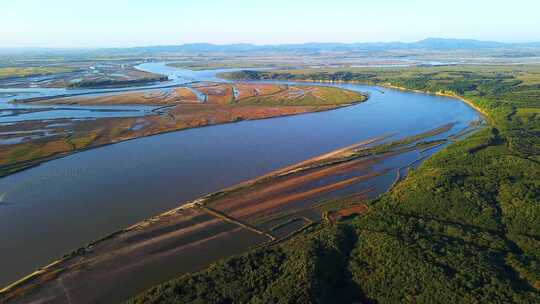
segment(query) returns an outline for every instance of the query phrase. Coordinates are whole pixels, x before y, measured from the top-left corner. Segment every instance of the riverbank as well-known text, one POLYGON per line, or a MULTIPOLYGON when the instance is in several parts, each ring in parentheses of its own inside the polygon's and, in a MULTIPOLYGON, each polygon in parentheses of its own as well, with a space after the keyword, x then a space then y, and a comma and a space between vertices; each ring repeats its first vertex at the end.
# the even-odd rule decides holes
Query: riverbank
MULTIPOLYGON (((82 303, 105 300, 122 300, 166 278, 163 274, 149 281, 138 278, 134 273, 153 273, 155 268, 181 260, 183 264, 193 259, 193 250, 204 252, 228 242, 227 251, 217 256, 212 255, 196 262, 183 271, 190 272, 200 269, 211 262, 225 257, 234 252, 242 252, 255 245, 266 243, 275 245, 297 233, 283 228, 288 225, 293 225, 298 217, 310 218, 306 225, 310 226, 321 218, 320 210, 333 210, 315 203, 324 199, 327 195, 348 189, 353 193, 364 191, 365 195, 355 197, 362 202, 378 193, 368 185, 374 180, 393 175, 392 169, 377 168, 381 162, 389 163, 397 161, 396 167, 401 167, 400 163, 409 161, 401 158, 415 150, 424 151, 430 137, 441 135, 451 130, 451 124, 395 142, 388 142, 389 135, 374 138, 321 155, 205 196, 117 232, 81 248, 1 290, 0 296, 15 303, 41 297, 46 294, 57 303, 65 301, 65 292, 69 293, 71 299, 76 299, 82 303), (230 243, 231 237, 240 237, 243 241, 234 245, 230 243), (106 273, 108 280, 97 280, 106 273), (276 225, 284 232, 277 234, 276 225), (60 290, 55 289, 59 283, 64 287, 60 290), (125 290, 118 293, 118 288, 125 290)), ((173 275, 178 275, 178 268, 173 275)), ((306 228, 301 226, 299 232, 306 228)))
MULTIPOLYGON (((0 146, 0 177, 31 168, 44 162, 87 150, 133 139, 171 132, 220 124, 288 116, 332 110, 349 106, 365 101, 368 97, 356 92, 331 88, 309 86, 301 87, 260 84, 244 84, 230 85, 197 83, 195 88, 182 87, 173 90, 110 94, 96 97, 76 97, 44 100, 45 104, 74 104, 89 105, 102 104, 111 105, 124 104, 165 105, 148 115, 140 117, 114 118, 87 120, 63 120, 50 130, 51 135, 44 138, 7 145, 0 146)), ((22 130, 29 132, 46 129, 50 121, 40 121, 22 122, 3 127, 5 133, 17 138, 22 130)))
MULTIPOLYGON (((1 191, 7 193, 1 227, 8 240, 2 253, 3 259, 13 261, 5 270, 5 278, 11 275, 15 279, 24 275, 21 270, 29 271, 84 243, 176 206, 178 201, 186 201, 288 165, 368 138, 395 132, 397 138, 409 136, 449 122, 457 122, 454 133, 478 118, 476 113, 462 103, 451 102, 447 99, 390 90, 381 95, 379 88, 347 86, 355 91, 370 91, 370 102, 342 108, 338 110, 299 116, 218 126, 183 132, 172 133, 127 142, 103 149, 95 149, 53 162, 0 180, 1 191), (121 206, 129 206, 130 214, 117 211, 121 206), (54 222, 64 222, 62 230, 55 230, 54 222), (16 208, 22 202, 32 208, 16 208), (37 245, 42 251, 33 250, 37 245), (33 225, 27 225, 29 217, 33 225), (60 246, 63 250, 51 250, 60 246), (21 257, 20 251, 28 253, 21 257), (63 193, 60 198, 54 193, 63 193), (96 227, 88 232, 89 226, 96 227)), ((388 173, 365 180, 375 189, 366 195, 381 192, 393 179, 395 175, 388 173)), ((330 185, 324 190, 345 191, 363 180, 349 180, 345 178, 342 184, 330 185)), ((393 166, 391 161, 384 161, 378 165, 382 169, 393 166)), ((415 156, 415 151, 401 156, 406 160, 415 156)), ((281 197, 278 203, 290 201, 296 197, 281 197)), ((276 233, 285 233, 293 226, 287 226, 276 233)), ((306 222, 296 221, 293 227, 306 222)), ((220 246, 221 250, 228 247, 228 243, 220 246)), ((306 194, 318 194, 307 189, 306 194)), ((234 238, 229 246, 234 247, 234 238)))
MULTIPOLYGON (((133 299, 130 303, 160 303, 171 300, 214 301, 240 297, 246 301, 270 302, 277 298, 283 301, 294 301, 301 297, 322 301, 344 297, 350 302, 402 303, 407 302, 429 302, 435 299, 443 303, 472 302, 536 303, 540 300, 539 253, 539 198, 537 191, 540 174, 539 155, 540 143, 536 135, 540 129, 540 120, 537 114, 539 77, 537 73, 530 73, 523 67, 512 67, 512 71, 495 68, 458 67, 425 68, 377 71, 369 74, 359 70, 346 76, 350 78, 376 78, 379 83, 398 83, 417 91, 460 92, 488 117, 490 125, 460 142, 452 144, 426 161, 386 194, 368 203, 367 211, 360 215, 345 218, 335 224, 323 225, 309 231, 279 247, 262 249, 230 259, 201 272, 180 277, 133 299), (320 293, 320 286, 325 286, 325 293, 320 293), (251 280, 255 278, 264 276, 265 280, 251 280)), ((339 78, 344 74, 327 74, 326 78, 339 78)))
POLYGON ((384 87, 394 89, 411 92, 427 94, 432 94, 432 95, 448 97, 460 100, 468 105, 483 116, 486 120, 490 121, 490 115, 486 110, 482 108, 472 101, 468 99, 453 92, 443 91, 437 91, 435 92, 427 90, 420 90, 410 89, 405 87, 393 85, 389 83, 387 84, 383 84, 380 86, 384 87))
MULTIPOLYGON (((432 95, 448 97, 460 100, 465 103, 478 112, 482 114, 484 118, 489 119, 489 115, 486 110, 482 108, 472 101, 451 91, 446 90, 442 91, 421 90, 408 88, 403 86, 395 85, 389 82, 382 83, 376 82, 363 81, 351 80, 332 80, 316 79, 308 78, 306 79, 294 79, 295 82, 337 84, 359 84, 379 86, 381 87, 409 92, 428 94, 432 95)), ((249 80, 244 78, 239 78, 235 77, 233 73, 225 72, 217 75, 225 79, 234 80, 249 80)), ((277 78, 276 80, 281 81, 286 79, 277 78)), ((255 80, 261 80, 259 79, 252 79, 255 80)))
POLYGON ((24 64, 20 66, 9 66, 0 68, 0 88, 32 88, 36 87, 47 88, 83 89, 82 88, 100 89, 144 86, 164 82, 169 80, 167 76, 157 74, 143 71, 136 68, 137 61, 128 59, 120 61, 110 61, 105 64, 100 64, 104 61, 96 61, 89 59, 88 60, 66 61, 61 64, 55 63, 43 63, 36 67, 32 63, 24 64))

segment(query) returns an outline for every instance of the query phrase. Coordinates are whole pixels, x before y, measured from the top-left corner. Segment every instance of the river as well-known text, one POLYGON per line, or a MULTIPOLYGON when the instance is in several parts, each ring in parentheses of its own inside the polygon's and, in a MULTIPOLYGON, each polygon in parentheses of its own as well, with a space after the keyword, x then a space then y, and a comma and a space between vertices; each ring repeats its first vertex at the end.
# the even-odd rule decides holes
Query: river
MULTIPOLYGON (((212 126, 157 135, 128 141, 74 154, 0 179, 0 258, 1 264, 0 285, 5 285, 74 249, 124 227, 177 206, 181 203, 320 154, 384 134, 395 133, 395 139, 420 133, 448 123, 456 123, 449 134, 468 126, 470 122, 479 119, 478 114, 463 102, 450 98, 355 84, 335 84, 339 87, 370 93, 369 101, 337 110, 293 116, 212 126)), ((217 70, 195 72, 170 67, 163 63, 148 63, 138 67, 146 71, 168 75, 172 80, 167 85, 177 85, 194 81, 215 81, 217 70)))

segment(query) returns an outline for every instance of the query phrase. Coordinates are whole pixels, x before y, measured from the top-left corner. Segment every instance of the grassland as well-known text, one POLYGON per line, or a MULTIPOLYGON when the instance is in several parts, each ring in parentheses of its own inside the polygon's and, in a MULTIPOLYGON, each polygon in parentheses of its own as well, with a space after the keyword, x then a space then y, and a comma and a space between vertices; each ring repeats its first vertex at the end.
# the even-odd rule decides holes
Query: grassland
POLYGON ((351 100, 360 101, 365 100, 365 97, 361 96, 356 92, 341 89, 332 87, 300 86, 287 86, 287 90, 280 91, 273 94, 259 95, 249 96, 239 100, 240 104, 251 105, 256 105, 261 104, 265 105, 284 106, 316 105, 323 106, 339 104, 345 104, 350 103, 351 100))
POLYGON ((231 84, 202 82, 194 84, 189 87, 180 87, 164 89, 159 89, 121 93, 104 94, 95 96, 83 96, 49 99, 28 100, 28 103, 64 105, 144 105, 174 105, 184 103, 198 103, 210 105, 256 106, 341 106, 364 101, 367 97, 357 92, 330 87, 312 86, 294 86, 284 85, 239 83, 231 84))
POLYGON ((148 73, 150 75, 142 75, 126 77, 110 77, 86 78, 81 81, 67 84, 67 88, 110 88, 121 87, 140 86, 144 85, 168 80, 168 77, 164 76, 156 75, 152 75, 148 73))
POLYGON ((28 103, 37 104, 73 105, 172 105, 178 103, 199 103, 197 96, 194 91, 186 87, 180 87, 172 89, 161 89, 140 91, 136 91, 121 93, 102 94, 93 96, 80 96, 60 98, 50 99, 45 99, 33 101, 27 101, 28 103))
POLYGON ((143 85, 168 80, 167 76, 150 73, 139 70, 133 67, 138 62, 134 60, 118 60, 105 61, 95 60, 77 60, 69 61, 49 59, 51 60, 14 60, 9 64, 0 65, 0 87, 11 88, 43 87, 86 88, 101 88, 143 85), (45 77, 33 77, 31 76, 47 76, 45 77))
MULTIPOLYGON (((540 71, 537 67, 513 66, 454 66, 431 68, 393 69, 314 70, 271 72, 242 72, 233 74, 235 78, 335 81, 354 81, 459 96, 480 108, 488 115, 489 126, 463 141, 451 145, 425 162, 389 191, 377 199, 367 202, 368 211, 360 215, 346 216, 336 223, 332 221, 312 227, 283 244, 263 247, 243 255, 225 260, 201 272, 184 276, 154 288, 134 299, 129 303, 205 303, 209 302, 298 303, 365 302, 388 303, 538 303, 540 299, 540 124, 539 114, 540 71)), ((350 209, 350 199, 342 199, 350 209)), ((339 206, 339 200, 332 203, 339 206)))
POLYGON ((73 69, 66 67, 0 67, 0 79, 25 77, 47 75, 60 73, 64 73, 73 71, 73 69))

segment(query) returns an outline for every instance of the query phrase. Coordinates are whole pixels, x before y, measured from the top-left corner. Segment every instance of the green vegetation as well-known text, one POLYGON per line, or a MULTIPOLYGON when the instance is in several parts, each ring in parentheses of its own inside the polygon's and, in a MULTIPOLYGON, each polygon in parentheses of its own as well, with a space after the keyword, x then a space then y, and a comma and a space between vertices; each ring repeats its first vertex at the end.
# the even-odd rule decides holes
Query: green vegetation
POLYGON ((347 268, 347 259, 356 241, 354 232, 348 225, 330 228, 310 230, 308 235, 296 238, 290 243, 270 248, 264 248, 246 255, 232 258, 205 271, 198 274, 188 275, 155 288, 138 298, 130 303, 315 303, 346 303, 362 299, 362 291, 351 281, 352 277, 347 268))
POLYGON ((291 87, 285 92, 279 92, 275 94, 247 97, 239 101, 238 104, 245 105, 283 106, 326 106, 343 105, 365 101, 367 97, 359 93, 353 91, 332 87, 328 87, 322 86, 318 87, 298 86, 291 87))
POLYGON ((203 272, 186 276, 157 287, 135 299, 132 303, 235 302, 261 303, 266 302, 350 302, 365 299, 380 303, 539 303, 540 296, 540 68, 519 66, 491 67, 445 67, 383 70, 369 69, 351 71, 241 72, 234 75, 257 79, 290 79, 345 80, 399 86, 410 89, 455 94, 468 99, 489 114, 490 125, 466 139, 451 145, 429 159, 389 192, 370 202, 369 211, 361 216, 344 220, 336 226, 322 224, 314 231, 308 231, 282 245, 255 250, 247 255, 233 258, 215 265, 203 272))
POLYGON ((61 73, 65 73, 73 71, 73 69, 65 67, 0 67, 0 79, 8 78, 23 77, 36 76, 54 74, 61 73))
POLYGON ((153 77, 145 77, 133 79, 108 79, 110 78, 102 79, 92 79, 84 80, 79 82, 71 83, 67 86, 70 88, 90 88, 113 87, 118 87, 129 86, 142 85, 155 82, 165 81, 169 80, 167 76, 161 76, 157 75, 153 77))

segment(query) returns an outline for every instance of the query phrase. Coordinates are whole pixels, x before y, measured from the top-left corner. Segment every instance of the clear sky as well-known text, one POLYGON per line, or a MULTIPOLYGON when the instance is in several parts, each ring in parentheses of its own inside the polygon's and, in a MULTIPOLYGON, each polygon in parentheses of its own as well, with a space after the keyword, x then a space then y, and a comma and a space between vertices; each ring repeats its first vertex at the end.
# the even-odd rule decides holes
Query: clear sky
POLYGON ((540 41, 540 0, 454 0, 450 1, 428 0, 323 0, 267 0, 102 0, 0 0, 0 47, 120 47, 190 43, 194 42, 229 43, 245 42, 259 44, 301 43, 306 42, 364 42, 387 41, 413 41, 429 37, 468 38, 513 42, 540 41))

